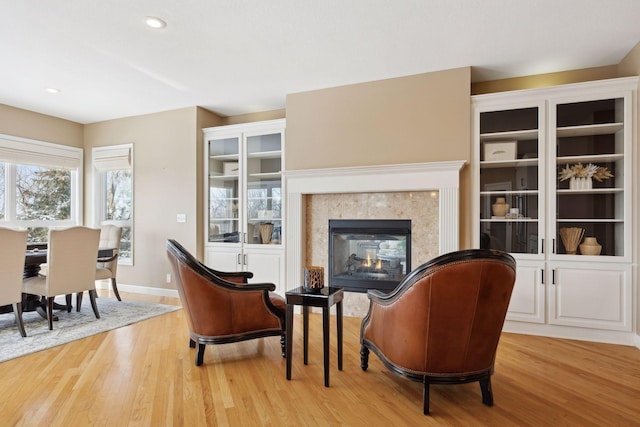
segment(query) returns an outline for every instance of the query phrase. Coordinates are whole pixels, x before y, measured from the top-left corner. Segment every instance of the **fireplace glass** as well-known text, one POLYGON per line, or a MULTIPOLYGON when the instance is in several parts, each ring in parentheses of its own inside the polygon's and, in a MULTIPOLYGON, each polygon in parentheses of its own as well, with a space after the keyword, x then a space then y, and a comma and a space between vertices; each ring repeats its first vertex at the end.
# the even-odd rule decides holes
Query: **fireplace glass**
POLYGON ((369 289, 375 289, 386 292, 392 291, 411 269, 411 220, 329 220, 329 285, 343 287, 346 291, 365 292, 369 289))

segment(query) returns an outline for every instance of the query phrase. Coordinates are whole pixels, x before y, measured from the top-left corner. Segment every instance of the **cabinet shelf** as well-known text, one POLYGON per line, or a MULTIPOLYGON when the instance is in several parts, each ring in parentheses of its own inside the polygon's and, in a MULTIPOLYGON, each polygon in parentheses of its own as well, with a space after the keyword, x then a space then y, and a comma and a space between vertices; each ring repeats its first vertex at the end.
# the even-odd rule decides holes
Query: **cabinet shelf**
POLYGON ((538 164, 538 158, 531 158, 529 159, 503 160, 497 161, 481 161, 479 166, 483 169, 498 168, 528 167, 536 167, 538 164))
POLYGON ((256 173, 252 173, 248 174, 249 178, 270 179, 276 179, 281 178, 282 174, 279 170, 278 172, 274 172, 256 173))
POLYGON ((480 141, 483 142, 489 141, 516 140, 529 140, 538 138, 538 129, 533 129, 529 130, 510 131, 500 132, 496 132, 480 134, 480 141))
POLYGON ((571 218, 561 218, 563 219, 558 218, 555 222, 562 223, 602 223, 606 224, 611 223, 624 223, 624 219, 604 219, 600 218, 594 219, 587 219, 583 218, 579 219, 571 218))
POLYGON ((505 222, 514 223, 523 222, 537 222, 540 220, 533 218, 492 218, 488 219, 480 219, 480 222, 492 223, 505 222))
POLYGON ((237 181, 239 178, 237 174, 235 175, 218 175, 210 174, 209 177, 210 179, 215 180, 228 180, 237 181))
POLYGON ((608 123, 606 124, 583 125, 579 126, 561 127, 556 129, 556 137, 567 137, 588 136, 612 134, 624 129, 624 123, 608 123))
POLYGON ((580 162, 585 163, 606 163, 613 162, 624 159, 624 154, 598 154, 596 155, 567 156, 555 158, 558 164, 576 163, 580 162))
POLYGON ((506 190, 508 191, 501 190, 497 190, 495 191, 480 191, 480 195, 482 196, 503 195, 536 195, 538 194, 538 190, 506 190))
POLYGON ((248 153, 247 156, 248 159, 277 159, 281 157, 283 152, 279 151, 264 151, 262 152, 256 152, 248 153))
POLYGON ((226 161, 231 160, 238 160, 240 155, 236 153, 234 154, 215 155, 211 155, 210 154, 209 159, 214 160, 222 160, 226 161))
POLYGON ((556 190, 558 195, 567 195, 590 194, 608 194, 623 193, 624 189, 620 188, 597 188, 595 189, 587 189, 581 190, 573 189, 575 190, 569 189, 560 189, 556 190))

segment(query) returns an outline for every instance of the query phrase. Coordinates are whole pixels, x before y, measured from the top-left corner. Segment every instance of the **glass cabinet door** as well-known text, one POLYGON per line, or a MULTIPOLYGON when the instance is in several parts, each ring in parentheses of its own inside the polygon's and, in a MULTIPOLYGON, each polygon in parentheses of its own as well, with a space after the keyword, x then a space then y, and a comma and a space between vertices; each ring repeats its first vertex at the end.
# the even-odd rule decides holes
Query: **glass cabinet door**
POLYGON ((240 239, 240 215, 241 209, 239 173, 240 167, 240 137, 231 137, 220 139, 213 139, 208 141, 208 160, 209 164, 208 191, 208 242, 238 243, 240 239))
POLYGON ((247 136, 246 141, 246 159, 247 207, 246 222, 247 220, 247 244, 282 244, 282 132, 277 132, 270 134, 247 136))
POLYGON ((541 107, 532 107, 495 111, 481 112, 479 117, 480 137, 479 187, 480 207, 480 247, 522 254, 540 254, 543 229, 540 220, 541 205, 540 178, 540 158, 543 151, 540 142, 541 107))
POLYGON ((555 120, 555 153, 551 153, 555 159, 555 211, 556 217, 551 232, 555 239, 555 253, 573 255, 592 255, 625 256, 625 214, 625 155, 632 155, 625 151, 624 97, 581 102, 557 104, 552 116, 555 120))

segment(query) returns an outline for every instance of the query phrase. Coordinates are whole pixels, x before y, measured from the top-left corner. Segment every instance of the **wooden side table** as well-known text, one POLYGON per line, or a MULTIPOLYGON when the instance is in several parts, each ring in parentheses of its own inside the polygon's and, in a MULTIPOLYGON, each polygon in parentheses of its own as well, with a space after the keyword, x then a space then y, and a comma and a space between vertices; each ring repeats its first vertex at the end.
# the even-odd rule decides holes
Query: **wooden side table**
POLYGON ((286 299, 286 374, 287 381, 291 379, 291 372, 293 325, 293 310, 295 305, 302 305, 303 318, 304 360, 304 365, 308 365, 308 335, 309 307, 321 307, 323 315, 323 341, 324 363, 324 383, 325 387, 329 387, 329 338, 330 334, 329 319, 329 312, 332 305, 336 304, 337 330, 338 369, 342 371, 342 349, 343 333, 342 304, 344 293, 343 288, 333 287, 324 287, 317 291, 310 291, 301 286, 285 293, 286 299))

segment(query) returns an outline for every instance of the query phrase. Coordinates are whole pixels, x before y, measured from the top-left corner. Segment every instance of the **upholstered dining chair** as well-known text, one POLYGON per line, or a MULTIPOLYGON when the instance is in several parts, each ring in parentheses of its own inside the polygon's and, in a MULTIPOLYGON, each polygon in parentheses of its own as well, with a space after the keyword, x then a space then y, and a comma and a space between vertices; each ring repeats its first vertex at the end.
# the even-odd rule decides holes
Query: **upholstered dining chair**
POLYGON ((286 306, 284 298, 274 293, 275 285, 271 283, 246 283, 254 275, 249 272, 222 272, 211 269, 198 261, 182 246, 174 240, 167 240, 167 251, 175 282, 185 314, 189 331, 191 348, 197 347, 195 363, 198 367, 203 364, 205 345, 210 344, 225 344, 271 336, 279 336, 283 358, 285 349, 285 312, 286 306))
POLYGON ((4 228, 0 228, 0 305, 5 305, 12 304, 16 322, 19 331, 22 337, 26 337, 26 333, 23 321, 22 312, 22 286, 28 231, 21 231, 4 228))
POLYGON ((109 224, 101 225, 100 233, 99 248, 116 249, 111 257, 102 259, 98 259, 96 270, 96 280, 110 280, 113 291, 118 301, 122 301, 118 291, 116 280, 119 250, 122 233, 122 227, 109 224))
POLYGON ((479 381, 483 404, 493 406, 493 396, 490 379, 493 373, 497 347, 516 277, 514 257, 504 252, 474 249, 454 252, 437 257, 417 268, 404 278, 392 292, 386 294, 370 289, 367 294, 370 302, 369 310, 361 324, 361 369, 367 370, 369 350, 373 351, 390 371, 423 384, 423 413, 429 414, 429 384, 458 384, 479 381))
POLYGON ((77 226, 65 229, 50 229, 49 234, 47 260, 47 268, 38 276, 25 279, 22 288, 23 293, 39 295, 46 298, 47 305, 46 310, 50 330, 53 330, 53 302, 56 295, 67 295, 67 308, 70 312, 71 294, 78 293, 78 305, 81 301, 81 296, 85 289, 89 291, 92 307, 96 318, 100 318, 96 300, 95 282, 96 268, 100 230, 86 227, 77 226))

